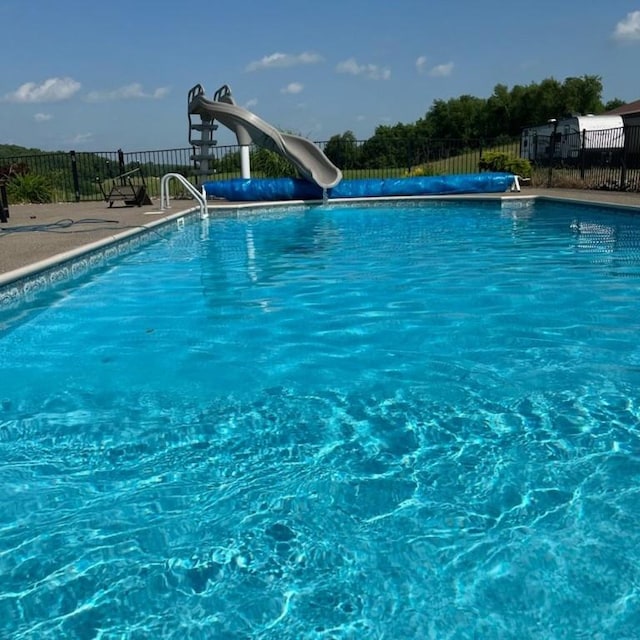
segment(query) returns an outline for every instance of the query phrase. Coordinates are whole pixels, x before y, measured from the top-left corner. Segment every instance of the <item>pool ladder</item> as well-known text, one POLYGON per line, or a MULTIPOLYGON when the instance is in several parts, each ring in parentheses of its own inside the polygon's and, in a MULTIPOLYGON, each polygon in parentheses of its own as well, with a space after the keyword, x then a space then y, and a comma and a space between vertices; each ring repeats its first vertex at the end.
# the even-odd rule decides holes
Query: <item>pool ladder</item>
POLYGON ((201 192, 182 175, 178 173, 167 173, 162 177, 160 186, 161 196, 161 210, 164 211, 170 208, 170 199, 168 186, 171 179, 175 179, 198 201, 200 209, 200 219, 208 218, 208 211, 206 197, 206 193, 203 187, 201 192))

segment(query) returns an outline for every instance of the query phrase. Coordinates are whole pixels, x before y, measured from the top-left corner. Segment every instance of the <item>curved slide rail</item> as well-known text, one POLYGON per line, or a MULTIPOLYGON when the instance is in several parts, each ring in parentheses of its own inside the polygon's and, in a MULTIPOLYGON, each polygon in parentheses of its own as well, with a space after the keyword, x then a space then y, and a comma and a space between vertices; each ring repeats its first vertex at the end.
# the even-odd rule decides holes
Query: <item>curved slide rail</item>
POLYGON ((208 217, 208 211, 206 199, 206 195, 198 191, 183 175, 176 173, 167 173, 162 177, 160 186, 161 196, 161 210, 163 211, 170 208, 170 199, 168 185, 171 179, 175 179, 182 184, 191 195, 198 201, 200 208, 200 216, 202 220, 208 217))
POLYGON ((326 189, 336 186, 342 180, 342 172, 327 157, 317 145, 303 137, 281 132, 251 112, 235 104, 225 101, 209 100, 200 94, 193 97, 189 104, 189 114, 198 114, 209 120, 215 119, 235 133, 241 146, 251 142, 282 155, 294 164, 305 178, 326 189))

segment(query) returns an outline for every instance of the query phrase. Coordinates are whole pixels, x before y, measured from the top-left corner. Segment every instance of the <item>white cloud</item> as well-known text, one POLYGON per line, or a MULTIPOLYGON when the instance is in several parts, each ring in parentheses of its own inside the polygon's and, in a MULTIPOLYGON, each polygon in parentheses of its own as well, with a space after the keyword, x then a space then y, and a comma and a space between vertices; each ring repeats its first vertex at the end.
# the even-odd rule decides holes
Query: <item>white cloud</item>
POLYGON ((614 38, 623 41, 633 41, 640 40, 640 11, 634 11, 627 14, 628 15, 624 19, 617 23, 614 33, 614 38))
POLYGON ((387 67, 382 67, 372 64, 359 64, 355 58, 350 58, 339 63, 336 67, 336 71, 339 73, 345 73, 355 75, 364 75, 370 79, 379 80, 388 80, 391 76, 391 70, 387 67))
POLYGON ((246 109, 250 109, 258 105, 258 99, 254 98, 252 98, 246 102, 244 106, 246 109))
POLYGON ((292 94, 297 94, 303 91, 304 85, 298 82, 292 82, 282 89, 281 88, 281 93, 292 94))
POLYGON ((78 144, 82 145, 93 141, 93 133, 81 133, 74 136, 74 137, 68 140, 68 143, 76 145, 78 144))
POLYGON ((337 64, 336 71, 343 73, 349 73, 355 75, 359 74, 362 68, 353 57, 349 59, 341 62, 337 64))
POLYGON ((59 78, 55 77, 46 80, 40 84, 30 82, 23 84, 15 91, 5 95, 4 100, 9 102, 26 103, 56 102, 66 100, 72 97, 81 87, 80 83, 69 77, 59 78))
POLYGON ((427 60, 426 56, 420 56, 416 59, 415 64, 416 68, 419 74, 420 73, 424 73, 426 70, 427 60))
POLYGON ((246 67, 246 71, 254 71, 272 68, 284 68, 307 64, 313 64, 321 62, 324 59, 318 54, 309 52, 305 52, 298 54, 289 54, 277 52, 264 57, 257 61, 250 62, 246 67))
POLYGON ((101 102, 138 99, 163 99, 169 92, 169 87, 161 87, 149 92, 145 91, 140 83, 131 83, 131 84, 123 86, 111 91, 92 91, 87 94, 86 99, 89 102, 101 102))
POLYGON ((51 114, 41 113, 37 113, 35 114, 34 115, 34 120, 37 122, 45 122, 51 120, 53 116, 51 114))
POLYGON ((453 70, 454 66, 454 62, 450 62, 445 64, 437 65, 430 69, 429 75, 433 77, 443 77, 450 76, 453 70))
POLYGON ((167 87, 157 87, 153 92, 151 96, 154 99, 161 99, 165 97, 169 94, 171 88, 167 87))

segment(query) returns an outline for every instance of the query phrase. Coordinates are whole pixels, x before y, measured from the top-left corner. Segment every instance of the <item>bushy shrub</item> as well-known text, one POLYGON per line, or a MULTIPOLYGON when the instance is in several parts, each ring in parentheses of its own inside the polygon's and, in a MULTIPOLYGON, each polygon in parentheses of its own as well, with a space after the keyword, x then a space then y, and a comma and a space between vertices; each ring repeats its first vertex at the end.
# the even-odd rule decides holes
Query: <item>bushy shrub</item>
POLYGON ((296 177, 298 174, 297 170, 291 162, 279 154, 263 148, 259 148, 251 155, 251 163, 252 171, 259 173, 268 178, 287 177, 296 177))
POLYGON ((16 175, 10 179, 7 185, 7 195, 11 203, 47 203, 52 201, 53 197, 53 188, 49 181, 45 176, 26 173, 22 175, 16 175))
POLYGON ((434 168, 427 164, 423 165, 419 165, 412 167, 409 171, 405 172, 405 177, 412 177, 431 176, 438 175, 434 168))
POLYGON ((514 174, 523 177, 531 177, 532 168, 529 160, 515 156, 506 152, 500 151, 486 151, 481 158, 478 166, 481 171, 506 172, 514 174))

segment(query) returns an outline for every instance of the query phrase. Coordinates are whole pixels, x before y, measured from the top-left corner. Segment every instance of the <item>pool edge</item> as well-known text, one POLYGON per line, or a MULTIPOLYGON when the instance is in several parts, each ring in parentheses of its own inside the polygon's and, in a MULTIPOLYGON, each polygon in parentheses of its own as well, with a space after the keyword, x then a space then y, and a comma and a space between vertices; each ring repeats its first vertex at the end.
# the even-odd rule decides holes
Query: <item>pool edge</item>
POLYGON ((150 239, 151 233, 178 220, 192 217, 198 213, 199 209, 192 207, 152 221, 48 257, 26 266, 15 269, 0 275, 0 310, 9 308, 24 301, 40 294, 49 288, 82 276, 94 267, 107 264, 113 259, 134 251, 150 239))
POLYGON ((148 223, 112 235, 49 257, 23 267, 15 269, 0 275, 0 289, 4 288, 21 280, 55 267, 69 262, 105 248, 121 243, 130 238, 141 235, 179 219, 197 213, 197 209, 190 208, 148 223))
MULTIPOLYGON (((50 285, 74 278, 99 262, 130 252, 139 247, 145 234, 183 218, 190 218, 198 214, 198 207, 190 207, 161 218, 49 257, 34 263, 0 274, 0 307, 16 303, 20 299, 50 285)), ((640 213, 640 205, 636 204, 607 202, 601 199, 590 199, 552 194, 509 192, 504 193, 394 196, 386 196, 371 198, 349 198, 331 199, 325 203, 321 200, 306 201, 300 200, 261 202, 230 202, 221 200, 208 203, 208 214, 220 215, 276 208, 327 205, 359 205, 366 203, 382 204, 389 202, 479 201, 500 203, 507 202, 556 202, 640 213)))

